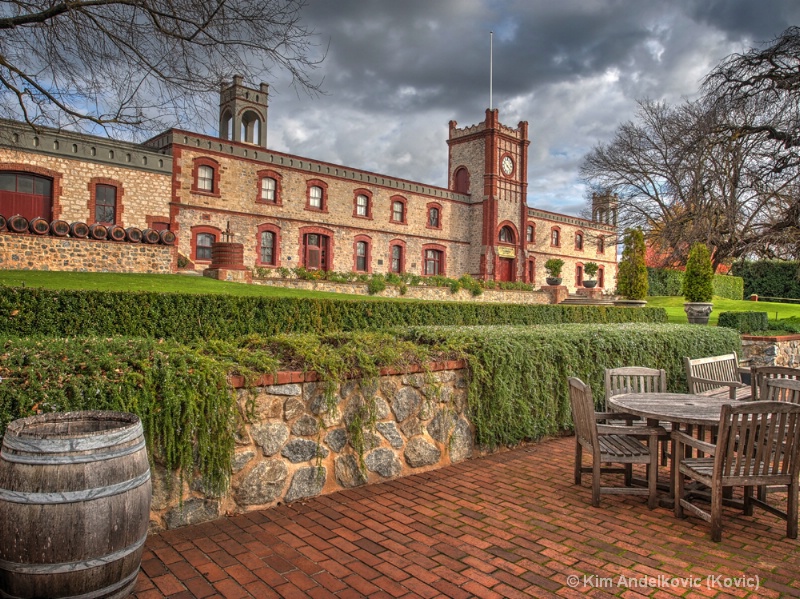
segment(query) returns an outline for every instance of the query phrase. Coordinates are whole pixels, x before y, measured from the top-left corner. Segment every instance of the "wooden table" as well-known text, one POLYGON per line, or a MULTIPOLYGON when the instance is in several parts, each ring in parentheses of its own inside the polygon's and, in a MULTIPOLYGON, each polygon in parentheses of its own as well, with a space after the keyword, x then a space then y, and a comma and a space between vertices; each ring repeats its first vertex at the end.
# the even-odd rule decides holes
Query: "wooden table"
MULTIPOLYGON (((613 396, 607 400, 613 410, 630 414, 644 418, 648 421, 648 426, 654 426, 661 422, 670 422, 674 429, 690 427, 707 427, 714 428, 718 426, 722 406, 726 404, 737 404, 737 400, 710 396, 675 393, 638 393, 613 396)), ((675 443, 671 442, 670 479, 667 486, 670 494, 666 501, 662 499, 661 504, 666 507, 672 507, 674 500, 673 486, 676 462, 674 458, 675 454, 675 443)))

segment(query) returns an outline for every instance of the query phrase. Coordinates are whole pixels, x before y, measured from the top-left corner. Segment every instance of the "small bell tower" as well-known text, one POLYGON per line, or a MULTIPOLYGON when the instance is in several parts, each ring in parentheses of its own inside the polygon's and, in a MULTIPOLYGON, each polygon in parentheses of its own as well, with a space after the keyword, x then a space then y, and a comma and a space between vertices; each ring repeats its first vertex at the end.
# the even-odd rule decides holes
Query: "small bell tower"
POLYGON ((239 75, 234 75, 232 84, 223 84, 220 91, 219 136, 222 139, 253 144, 262 147, 266 147, 267 139, 267 121, 269 85, 261 82, 259 89, 249 88, 243 85, 243 77, 239 75))

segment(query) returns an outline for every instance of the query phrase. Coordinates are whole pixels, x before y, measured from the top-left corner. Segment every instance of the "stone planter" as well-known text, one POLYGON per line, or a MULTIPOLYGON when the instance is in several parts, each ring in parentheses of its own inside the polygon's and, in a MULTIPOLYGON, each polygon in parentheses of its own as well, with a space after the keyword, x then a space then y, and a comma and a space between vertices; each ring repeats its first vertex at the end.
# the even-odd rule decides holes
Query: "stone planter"
POLYGON ((646 300, 616 299, 618 300, 614 300, 614 305, 618 307, 643 307, 647 304, 646 300))
POLYGON ((561 285, 562 281, 562 277, 546 277, 546 281, 548 285, 552 286, 556 286, 561 285))
POLYGON ((688 302, 684 304, 684 309, 687 315, 688 321, 691 324, 698 324, 707 325, 709 320, 710 313, 712 312, 713 304, 709 302, 688 302))
POLYGON ((586 280, 584 281, 583 282, 583 287, 586 288, 592 288, 596 287, 598 281, 594 280, 586 280))

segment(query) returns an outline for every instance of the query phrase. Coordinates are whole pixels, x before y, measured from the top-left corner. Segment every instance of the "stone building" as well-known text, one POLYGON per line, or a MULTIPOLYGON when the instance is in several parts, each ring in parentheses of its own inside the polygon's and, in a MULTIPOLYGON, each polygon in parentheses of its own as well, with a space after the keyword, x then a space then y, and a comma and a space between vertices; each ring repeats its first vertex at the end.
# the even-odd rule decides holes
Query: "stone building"
POLYGON ((528 123, 520 122, 514 129, 500 123, 498 110, 487 110, 483 123, 461 128, 452 120, 449 129, 448 187, 443 188, 270 150, 267 141, 268 85, 249 89, 238 76, 221 91, 219 138, 173 128, 140 145, 44 129, 36 131, 9 120, 0 125, 0 214, 101 223, 173 231, 177 237, 177 254, 200 271, 211 263, 211 245, 229 230, 235 242, 244 243, 244 266, 270 268, 289 267, 372 273, 405 272, 456 277, 466 273, 483 279, 544 284, 544 262, 551 257, 564 258, 563 284, 572 290, 582 284, 584 263, 595 262, 600 266, 599 287, 612 291, 616 274, 615 204, 608 198, 595 198, 592 221, 527 207, 528 123))

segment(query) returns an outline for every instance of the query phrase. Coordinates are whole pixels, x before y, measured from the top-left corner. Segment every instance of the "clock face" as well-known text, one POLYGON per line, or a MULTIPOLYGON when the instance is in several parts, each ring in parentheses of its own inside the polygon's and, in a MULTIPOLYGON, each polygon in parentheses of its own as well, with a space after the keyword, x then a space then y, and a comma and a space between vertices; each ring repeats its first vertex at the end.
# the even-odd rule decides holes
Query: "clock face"
POLYGON ((502 160, 501 166, 502 170, 505 175, 509 175, 513 172, 514 166, 514 162, 510 156, 505 156, 502 160))

